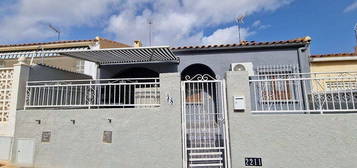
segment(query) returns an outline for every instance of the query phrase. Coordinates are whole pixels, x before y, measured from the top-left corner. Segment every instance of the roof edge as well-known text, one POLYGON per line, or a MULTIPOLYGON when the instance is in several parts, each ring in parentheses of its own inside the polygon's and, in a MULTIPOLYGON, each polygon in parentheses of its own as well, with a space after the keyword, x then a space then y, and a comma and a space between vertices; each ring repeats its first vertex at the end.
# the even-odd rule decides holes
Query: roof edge
POLYGON ((170 48, 174 51, 186 51, 197 50, 226 49, 246 48, 266 47, 278 46, 279 47, 290 46, 305 45, 310 43, 311 41, 311 37, 307 36, 306 37, 298 38, 290 40, 280 41, 263 42, 247 41, 243 41, 240 43, 228 44, 212 45, 192 46, 188 46, 176 47, 170 48))
POLYGON ((34 50, 48 49, 63 48, 88 47, 94 45, 98 41, 96 40, 71 40, 69 41, 62 41, 43 43, 32 43, 24 44, 6 45, 0 46, 0 52, 23 51, 34 50))
POLYGON ((97 44, 101 44, 107 46, 104 48, 126 47, 130 47, 129 45, 115 41, 107 39, 98 36, 93 39, 81 40, 68 40, 58 41, 46 42, 32 43, 14 44, 0 45, 0 52, 22 51, 35 50, 45 49, 64 48, 85 47, 95 46, 97 44))
POLYGON ((340 57, 353 56, 357 56, 357 53, 333 53, 329 54, 319 54, 309 56, 312 58, 330 57, 340 57))
POLYGON ((173 49, 171 50, 174 52, 180 52, 191 51, 208 50, 216 50, 239 49, 244 49, 259 48, 263 48, 280 47, 286 47, 303 46, 307 44, 305 43, 290 43, 288 44, 270 44, 252 45, 244 45, 226 46, 220 46, 214 47, 216 46, 211 47, 207 47, 199 48, 200 47, 191 48, 173 49))

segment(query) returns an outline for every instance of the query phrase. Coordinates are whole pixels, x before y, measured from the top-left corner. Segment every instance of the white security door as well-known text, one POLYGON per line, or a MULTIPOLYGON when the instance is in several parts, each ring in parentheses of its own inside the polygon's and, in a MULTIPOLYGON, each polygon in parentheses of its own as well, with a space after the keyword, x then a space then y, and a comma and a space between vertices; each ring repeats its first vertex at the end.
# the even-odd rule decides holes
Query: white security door
POLYGON ((16 164, 23 165, 33 165, 34 151, 34 140, 32 139, 17 139, 16 142, 17 142, 16 149, 16 164))
POLYGON ((226 118, 225 101, 225 90, 224 81, 215 79, 207 75, 197 75, 191 78, 187 77, 185 81, 182 82, 182 95, 183 103, 182 112, 183 110, 182 119, 183 123, 184 153, 184 167, 189 168, 229 168, 228 164, 229 154, 227 151, 226 118))

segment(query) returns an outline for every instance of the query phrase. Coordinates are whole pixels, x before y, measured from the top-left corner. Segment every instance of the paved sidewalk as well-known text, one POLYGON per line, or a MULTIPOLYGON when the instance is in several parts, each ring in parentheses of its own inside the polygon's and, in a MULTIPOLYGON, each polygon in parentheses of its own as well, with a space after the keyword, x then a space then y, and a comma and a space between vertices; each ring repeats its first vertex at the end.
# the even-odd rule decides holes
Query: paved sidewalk
POLYGON ((0 162, 0 168, 19 168, 17 167, 12 165, 6 162, 0 162))

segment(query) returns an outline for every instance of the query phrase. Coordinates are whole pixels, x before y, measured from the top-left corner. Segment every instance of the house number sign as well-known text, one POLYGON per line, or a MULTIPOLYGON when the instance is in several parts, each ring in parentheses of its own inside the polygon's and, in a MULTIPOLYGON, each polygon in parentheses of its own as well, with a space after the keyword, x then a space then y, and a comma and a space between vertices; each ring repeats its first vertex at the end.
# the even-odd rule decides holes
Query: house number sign
POLYGON ((262 158, 245 158, 245 166, 262 166, 262 158))

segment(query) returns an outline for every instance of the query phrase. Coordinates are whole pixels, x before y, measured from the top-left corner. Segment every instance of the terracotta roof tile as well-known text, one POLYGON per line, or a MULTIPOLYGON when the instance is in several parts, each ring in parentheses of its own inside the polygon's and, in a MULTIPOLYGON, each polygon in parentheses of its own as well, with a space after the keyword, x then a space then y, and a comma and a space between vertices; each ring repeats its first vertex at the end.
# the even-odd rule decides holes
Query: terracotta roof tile
POLYGON ((182 46, 170 48, 173 50, 187 49, 191 49, 195 48, 195 49, 214 48, 230 47, 243 46, 250 46, 269 45, 274 45, 283 44, 302 43, 308 43, 312 40, 311 39, 308 35, 307 37, 299 38, 290 40, 280 41, 263 42, 247 41, 242 41, 241 43, 225 44, 208 45, 196 46, 182 46))
POLYGON ((91 39, 87 40, 72 40, 58 41, 48 42, 32 43, 16 44, 6 44, 0 45, 0 47, 11 47, 28 46, 39 45, 56 44, 68 43, 85 42, 96 42, 99 40, 95 39, 91 39))
POLYGON ((325 54, 313 55, 309 56, 313 58, 328 57, 336 57, 351 56, 357 56, 357 53, 336 53, 332 54, 325 54))

